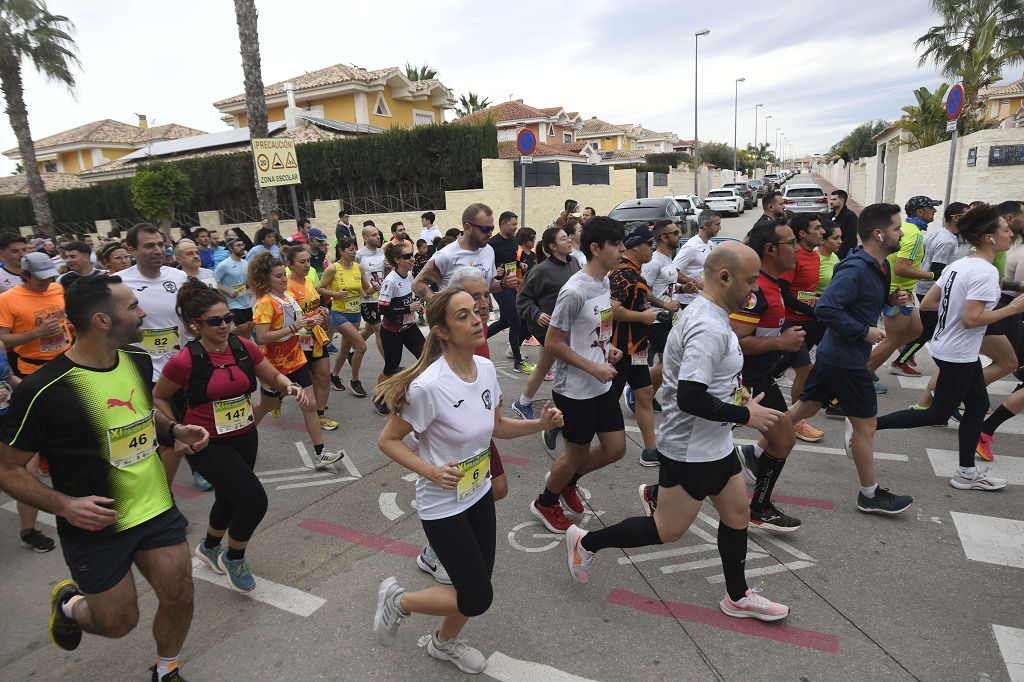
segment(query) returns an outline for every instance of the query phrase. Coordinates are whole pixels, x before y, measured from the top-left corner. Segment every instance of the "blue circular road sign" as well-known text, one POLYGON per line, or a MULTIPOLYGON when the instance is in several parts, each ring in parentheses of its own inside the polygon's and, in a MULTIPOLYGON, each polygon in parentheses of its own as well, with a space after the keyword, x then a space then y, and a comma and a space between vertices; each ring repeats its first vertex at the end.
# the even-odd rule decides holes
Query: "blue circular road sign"
POLYGON ((535 150, 536 150, 537 142, 535 134, 528 128, 523 128, 517 135, 517 146, 520 153, 525 156, 532 155, 535 150))
POLYGON ((961 84, 957 83, 950 88, 947 95, 945 105, 947 120, 956 120, 959 116, 962 110, 964 102, 964 90, 961 84))

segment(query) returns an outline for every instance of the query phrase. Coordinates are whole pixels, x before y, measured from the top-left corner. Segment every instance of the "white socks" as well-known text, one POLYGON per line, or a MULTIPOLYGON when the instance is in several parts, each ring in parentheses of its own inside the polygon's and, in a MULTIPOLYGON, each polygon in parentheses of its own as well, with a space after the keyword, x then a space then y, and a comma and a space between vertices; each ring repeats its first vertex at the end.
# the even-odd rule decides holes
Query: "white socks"
POLYGON ((759 446, 759 445, 755 443, 753 447, 754 456, 758 458, 764 453, 764 449, 759 446))
POLYGON ((860 487, 861 494, 865 497, 869 499, 874 499, 876 491, 878 487, 877 483, 869 487, 860 487))

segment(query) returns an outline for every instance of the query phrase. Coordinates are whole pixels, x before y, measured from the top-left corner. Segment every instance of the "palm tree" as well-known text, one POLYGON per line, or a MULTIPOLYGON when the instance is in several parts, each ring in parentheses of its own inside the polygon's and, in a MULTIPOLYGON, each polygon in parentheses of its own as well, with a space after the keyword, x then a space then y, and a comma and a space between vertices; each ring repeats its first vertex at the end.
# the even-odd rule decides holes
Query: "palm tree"
POLYGON ((480 99, 476 93, 470 92, 460 97, 460 105, 456 107, 456 113, 458 117, 462 117, 491 106, 489 98, 480 99))
POLYGON ((6 102, 6 112, 17 139, 19 152, 26 177, 36 224, 43 233, 51 236, 54 232, 54 221, 36 159, 24 96, 21 63, 26 59, 49 80, 73 90, 76 80, 71 70, 80 65, 71 33, 74 29, 72 22, 65 16, 50 14, 42 0, 0 0, 0 86, 6 102))
POLYGON ((427 80, 437 78, 438 72, 427 64, 425 63, 420 66, 414 66, 407 62, 406 61, 405 69, 407 78, 411 81, 427 80))
MULTIPOLYGON (((258 14, 253 0, 234 0, 239 37, 246 98, 247 122, 251 138, 266 138, 268 134, 268 120, 262 76, 257 23, 258 14)), ((274 194, 269 188, 261 188, 257 186, 257 191, 260 196, 263 214, 268 220, 272 218, 274 194)))
POLYGON ((974 132, 983 116, 978 101, 978 91, 998 81, 1004 68, 1024 61, 1024 0, 931 0, 932 9, 939 14, 943 23, 932 27, 914 43, 916 47, 924 50, 918 62, 921 67, 933 62, 944 76, 962 82, 965 92, 962 129, 965 133, 974 132))
POLYGON ((910 133, 914 138, 904 143, 912 150, 924 148, 939 143, 946 139, 946 120, 944 98, 949 86, 945 83, 941 83, 933 93, 923 86, 913 92, 918 104, 901 107, 905 115, 895 124, 900 128, 910 133))

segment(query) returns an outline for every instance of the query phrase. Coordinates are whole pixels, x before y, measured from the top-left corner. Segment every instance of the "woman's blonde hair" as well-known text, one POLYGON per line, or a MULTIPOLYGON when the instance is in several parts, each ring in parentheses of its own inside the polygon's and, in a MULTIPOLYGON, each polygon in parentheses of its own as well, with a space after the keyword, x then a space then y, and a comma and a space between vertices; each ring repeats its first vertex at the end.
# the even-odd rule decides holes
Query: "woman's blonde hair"
POLYGON ((400 413, 407 400, 409 388, 412 382, 443 354, 446 342, 434 332, 435 328, 448 329, 447 320, 448 305, 454 296, 464 292, 459 289, 447 288, 435 294, 426 305, 425 314, 430 331, 427 336, 423 351, 415 364, 378 384, 374 390, 373 401, 383 402, 395 413, 400 413))
POLYGON ((262 252, 253 257, 248 266, 247 282, 250 292, 257 299, 267 294, 270 290, 269 280, 274 267, 284 267, 283 262, 267 252, 262 252))

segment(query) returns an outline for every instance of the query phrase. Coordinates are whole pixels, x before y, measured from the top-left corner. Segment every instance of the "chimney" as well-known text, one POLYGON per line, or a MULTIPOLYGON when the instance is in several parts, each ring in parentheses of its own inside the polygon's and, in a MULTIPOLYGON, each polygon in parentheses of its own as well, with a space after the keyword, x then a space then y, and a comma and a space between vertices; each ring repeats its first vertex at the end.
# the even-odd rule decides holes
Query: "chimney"
POLYGON ((146 114, 136 114, 138 121, 138 127, 141 129, 148 129, 149 126, 146 114))
POLYGON ((282 87, 287 96, 287 106, 284 111, 286 126, 286 130, 291 132, 299 129, 304 125, 304 121, 299 117, 304 111, 297 107, 295 96, 295 84, 292 82, 285 82, 282 87))
POLYGON ((295 92, 295 85, 292 81, 283 83, 283 88, 287 96, 287 106, 292 108, 296 107, 295 92))

